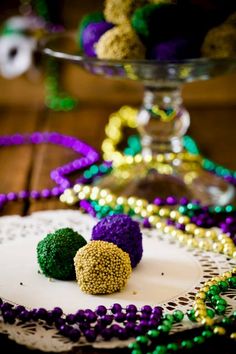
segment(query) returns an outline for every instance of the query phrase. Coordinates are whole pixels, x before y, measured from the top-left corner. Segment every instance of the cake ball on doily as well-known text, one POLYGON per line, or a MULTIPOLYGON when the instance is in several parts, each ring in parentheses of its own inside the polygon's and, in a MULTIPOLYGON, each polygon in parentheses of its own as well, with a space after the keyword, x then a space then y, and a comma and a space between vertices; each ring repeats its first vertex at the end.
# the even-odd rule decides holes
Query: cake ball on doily
POLYGON ((98 58, 103 59, 114 59, 118 60, 127 59, 145 59, 145 48, 135 32, 128 23, 124 25, 118 26, 111 29, 101 36, 96 46, 96 51, 98 58))
POLYGON ((38 243, 37 248, 37 255, 38 263, 42 271, 45 276, 57 279, 64 280, 68 280, 75 279, 75 271, 74 266, 73 259, 77 251, 82 247, 86 245, 86 240, 79 234, 70 228, 63 228, 59 229, 53 233, 48 234, 45 238, 38 243))
POLYGON ((101 241, 91 241, 77 252, 74 258, 74 262, 77 281, 82 291, 93 295, 100 294, 108 294, 120 291, 124 288, 132 271, 130 259, 128 254, 114 244, 109 242, 101 241))
POLYGON ((236 56, 236 28, 229 24, 222 24, 222 25, 214 28, 209 31, 206 36, 202 46, 202 55, 206 57, 213 58, 227 58, 236 56))
POLYGON ((86 55, 92 57, 96 57, 96 47, 95 49, 96 44, 102 35, 113 27, 114 26, 110 23, 103 21, 102 22, 94 23, 90 23, 84 30, 82 36, 82 43, 83 49, 86 55))
POLYGON ((147 0, 105 0, 105 4, 104 13, 106 20, 115 24, 122 24, 125 22, 129 21, 130 18, 135 9, 147 3, 147 0))
POLYGON ((124 251, 128 253, 130 257, 132 268, 136 267, 140 261, 142 257, 143 250, 142 241, 142 233, 141 235, 139 224, 127 215, 119 214, 118 215, 108 216, 104 218, 97 224, 93 227, 92 234, 92 240, 101 240, 114 243, 124 251))

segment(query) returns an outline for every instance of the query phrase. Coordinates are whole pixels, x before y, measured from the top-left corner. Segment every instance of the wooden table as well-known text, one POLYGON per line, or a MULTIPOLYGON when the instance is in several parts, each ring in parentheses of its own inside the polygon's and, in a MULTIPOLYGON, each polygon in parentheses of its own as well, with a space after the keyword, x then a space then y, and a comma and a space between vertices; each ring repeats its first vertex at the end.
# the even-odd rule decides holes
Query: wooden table
MULTIPOLYGON (((78 108, 74 111, 65 113, 51 111, 45 108, 43 96, 43 73, 31 72, 28 76, 11 81, 6 81, 0 78, 0 135, 6 135, 16 133, 28 133, 36 131, 55 131, 76 136, 99 149, 104 136, 104 128, 111 113, 119 108, 123 104, 139 105, 142 97, 142 87, 137 83, 123 82, 108 80, 90 75, 71 65, 65 65, 63 69, 62 79, 64 84, 79 100, 78 108)), ((219 163, 236 170, 236 138, 236 84, 235 75, 210 81, 187 85, 184 89, 184 98, 192 118, 191 127, 189 132, 197 141, 203 154, 219 163)), ((75 156, 70 150, 54 146, 44 145, 28 146, 0 148, 0 193, 23 190, 38 190, 55 186, 48 175, 52 169, 69 161, 75 156)), ((68 208, 57 200, 44 200, 9 203, 0 213, 2 215, 10 215, 14 214, 27 215, 38 210, 44 210, 68 208)), ((90 10, 89 2, 83 2, 84 8, 77 13, 71 10, 77 2, 73 0, 73 5, 69 10, 65 5, 65 19, 70 19, 65 23, 74 27, 82 13, 90 10)), ((0 335, 0 348, 7 348, 5 352, 20 354, 29 352, 26 348, 22 348, 0 335)), ((77 353, 108 353, 111 351, 83 349, 77 353)), ((100 6, 101 1, 96 1, 96 7, 100 6)), ((113 353, 119 353, 122 351, 118 350, 113 353)), ((125 349, 123 353, 129 352, 125 349)))

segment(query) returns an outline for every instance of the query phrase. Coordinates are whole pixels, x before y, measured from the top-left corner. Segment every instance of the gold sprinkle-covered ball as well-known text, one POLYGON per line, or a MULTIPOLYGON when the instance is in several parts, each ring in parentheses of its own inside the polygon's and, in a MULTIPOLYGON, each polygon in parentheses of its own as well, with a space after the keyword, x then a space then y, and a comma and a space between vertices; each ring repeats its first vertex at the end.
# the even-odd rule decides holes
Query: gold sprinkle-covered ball
POLYGON ((137 8, 146 4, 148 0, 106 0, 105 2, 104 15, 106 20, 114 24, 123 24, 123 23, 128 21, 132 15, 132 14, 137 8))
POLYGON ((169 4, 175 2, 172 0, 148 0, 149 3, 158 4, 169 4))
POLYGON ((202 46, 202 54, 204 57, 217 58, 228 58, 236 56, 236 28, 229 24, 224 24, 214 28, 209 31, 206 36, 202 46))
POLYGON ((227 24, 231 25, 235 27, 236 27, 236 12, 235 12, 231 14, 224 23, 227 24))
POLYGON ((137 35, 130 25, 126 24, 124 25, 115 27, 103 34, 97 44, 96 49, 97 57, 101 59, 115 59, 119 60, 126 59, 145 59, 145 48, 141 42, 137 35))
POLYGON ((76 276, 77 281, 82 291, 93 295, 100 294, 108 294, 123 290, 132 271, 129 255, 114 244, 109 242, 101 241, 91 241, 86 246, 81 248, 76 254, 74 261, 76 276))

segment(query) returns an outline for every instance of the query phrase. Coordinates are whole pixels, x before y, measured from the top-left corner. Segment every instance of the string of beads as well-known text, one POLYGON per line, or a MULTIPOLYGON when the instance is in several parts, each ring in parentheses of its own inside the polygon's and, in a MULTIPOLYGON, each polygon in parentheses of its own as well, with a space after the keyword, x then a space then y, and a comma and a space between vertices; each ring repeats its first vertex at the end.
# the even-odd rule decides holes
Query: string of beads
POLYGON ((17 134, 6 136, 0 136, 0 147, 19 146, 19 145, 28 144, 39 145, 37 144, 47 143, 62 146, 70 149, 82 155, 82 157, 76 159, 71 162, 52 170, 50 175, 57 185, 51 189, 47 188, 39 191, 35 190, 30 191, 24 190, 18 192, 12 191, 0 194, 0 209, 8 202, 27 199, 29 198, 36 199, 44 198, 47 199, 51 197, 59 197, 66 188, 70 187, 71 183, 66 176, 76 171, 83 170, 89 167, 99 160, 99 154, 90 146, 77 138, 54 132, 49 133, 47 132, 42 133, 38 132, 35 132, 31 134, 17 134))

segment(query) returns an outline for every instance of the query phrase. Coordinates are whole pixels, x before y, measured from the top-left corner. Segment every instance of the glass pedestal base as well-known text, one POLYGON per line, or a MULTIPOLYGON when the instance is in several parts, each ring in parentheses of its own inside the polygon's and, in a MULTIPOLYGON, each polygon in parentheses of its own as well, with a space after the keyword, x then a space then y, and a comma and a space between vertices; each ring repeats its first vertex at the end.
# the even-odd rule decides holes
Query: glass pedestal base
POLYGON ((117 195, 130 196, 135 196, 146 199, 151 202, 157 197, 165 198, 166 197, 172 195, 178 198, 182 197, 186 197, 191 200, 196 199, 205 205, 224 205, 232 201, 235 192, 233 186, 232 186, 222 179, 205 170, 200 166, 191 169, 184 163, 178 166, 168 165, 165 166, 167 173, 161 173, 156 169, 148 167, 145 163, 138 163, 140 164, 116 168, 113 170, 111 174, 99 179, 95 184, 102 188, 107 188, 117 195), (173 172, 168 174, 168 169, 173 172))

